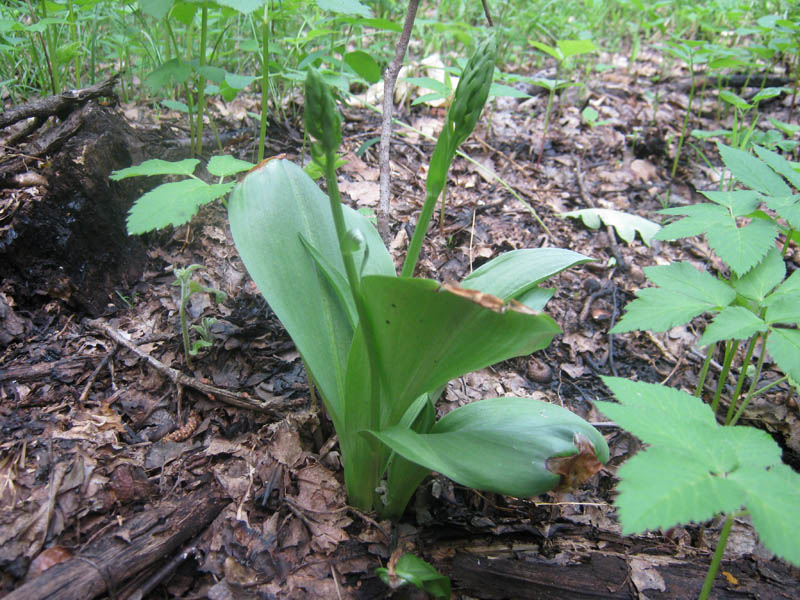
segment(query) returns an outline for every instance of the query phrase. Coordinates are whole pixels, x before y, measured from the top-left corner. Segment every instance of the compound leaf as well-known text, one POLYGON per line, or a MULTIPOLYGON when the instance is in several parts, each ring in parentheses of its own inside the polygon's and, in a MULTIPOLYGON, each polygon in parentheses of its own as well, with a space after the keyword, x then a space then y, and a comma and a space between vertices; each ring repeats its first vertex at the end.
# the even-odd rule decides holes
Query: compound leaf
POLYGON ((736 339, 741 340, 748 339, 756 333, 766 331, 767 325, 763 320, 746 308, 739 306, 728 306, 716 315, 703 334, 698 343, 701 346, 707 346, 722 340, 736 339))
POLYGON ((791 190, 784 180, 762 161, 747 152, 718 143, 718 148, 723 161, 734 177, 743 184, 757 191, 769 196, 786 196, 791 194, 791 190))
POLYGON ((110 179, 115 181, 136 176, 177 175, 191 176, 200 160, 191 158, 173 162, 159 159, 151 159, 134 166, 114 171, 109 176, 110 179))
POLYGON ((171 225, 178 226, 189 222, 201 206, 227 194, 232 189, 233 183, 210 185, 200 180, 193 178, 161 185, 139 198, 131 208, 127 220, 127 230, 129 234, 140 234, 171 225))
POLYGON ((767 349, 781 370, 796 381, 800 381, 800 330, 780 328, 773 328, 767 342, 767 349))
POLYGON ((664 331, 680 324, 684 324, 704 312, 721 310, 735 299, 736 293, 730 286, 707 273, 698 270, 686 262, 678 262, 665 266, 648 267, 644 269, 646 276, 660 288, 644 288, 637 293, 637 298, 627 305, 627 313, 610 332, 618 333, 641 329, 649 329, 655 331, 664 331))
POLYGON ((786 273, 786 267, 780 252, 777 248, 772 248, 763 261, 741 278, 732 282, 733 286, 738 293, 747 298, 761 304, 772 290, 783 281, 786 273))

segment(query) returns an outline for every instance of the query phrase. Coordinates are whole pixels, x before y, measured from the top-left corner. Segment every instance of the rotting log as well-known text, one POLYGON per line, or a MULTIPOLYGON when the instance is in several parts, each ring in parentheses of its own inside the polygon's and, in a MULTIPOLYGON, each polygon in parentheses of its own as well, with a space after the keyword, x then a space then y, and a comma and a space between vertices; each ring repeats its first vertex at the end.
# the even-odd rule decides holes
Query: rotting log
POLYGON ((164 501, 154 508, 129 519, 89 545, 75 558, 57 564, 5 596, 3 600, 84 600, 93 598, 106 591, 111 594, 128 579, 143 569, 175 552, 180 546, 206 528, 230 501, 214 484, 195 491, 178 500, 164 501))

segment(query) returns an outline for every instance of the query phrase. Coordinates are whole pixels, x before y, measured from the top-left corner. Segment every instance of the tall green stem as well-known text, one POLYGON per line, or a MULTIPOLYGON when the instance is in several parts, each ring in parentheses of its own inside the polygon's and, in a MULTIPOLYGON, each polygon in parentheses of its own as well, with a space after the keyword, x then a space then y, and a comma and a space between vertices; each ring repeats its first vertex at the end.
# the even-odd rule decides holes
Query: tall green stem
POLYGON ((674 178, 676 173, 678 164, 688 125, 689 118, 690 118, 695 91, 695 86, 696 82, 693 64, 693 57, 691 53, 689 55, 689 67, 691 80, 687 109, 685 114, 676 152, 671 171, 670 177, 674 178))
POLYGON ((712 403, 712 411, 716 414, 723 389, 724 389, 733 359, 738 349, 739 344, 734 340, 732 340, 727 343, 725 353, 723 367, 718 380, 717 385, 712 403))
POLYGON ((208 21, 208 2, 203 2, 201 21, 201 28, 200 51, 199 59, 200 71, 197 78, 197 92, 198 96, 197 107, 196 132, 196 155, 202 154, 202 146, 204 103, 205 77, 202 74, 202 70, 206 63, 206 52, 208 21))
POLYGON ((733 515, 728 515, 722 528, 716 548, 699 596, 697 600, 707 600, 713 587, 714 581, 719 568, 733 523, 733 515))
POLYGON ((695 396, 702 400, 702 395, 703 389, 715 348, 716 348, 716 344, 712 344, 708 347, 698 380, 695 396))
POLYGON ((268 106, 268 100, 269 56, 269 2, 265 3, 261 35, 262 66, 261 89, 261 115, 259 139, 258 150, 258 163, 264 159, 267 122, 268 106))
POLYGON ((438 194, 434 195, 429 191, 426 195, 425 203, 424 204, 410 243, 408 252, 405 259, 401 273, 401 277, 412 277, 420 254, 422 243, 427 232, 431 218, 435 209, 438 194))
MULTIPOLYGON (((756 333, 751 339, 746 352, 746 355, 742 363, 736 387, 730 401, 725 423, 729 424, 731 420, 735 407, 742 389, 747 372, 747 367, 749 364, 751 359, 757 342, 760 336, 756 333)), ((759 370, 754 379, 758 379, 759 370)))

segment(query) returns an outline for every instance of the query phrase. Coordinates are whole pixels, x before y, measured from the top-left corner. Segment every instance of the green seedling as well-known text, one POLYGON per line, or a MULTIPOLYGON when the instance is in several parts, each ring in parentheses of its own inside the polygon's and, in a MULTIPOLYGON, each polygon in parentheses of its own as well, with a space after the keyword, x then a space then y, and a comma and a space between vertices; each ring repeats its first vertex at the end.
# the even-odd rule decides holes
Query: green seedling
POLYGON ((196 159, 187 159, 175 162, 153 159, 135 166, 112 172, 109 179, 116 181, 137 176, 153 176, 174 175, 187 177, 185 179, 160 185, 136 200, 129 212, 127 220, 127 230, 129 235, 140 234, 170 226, 178 226, 188 223, 203 205, 220 198, 224 198, 233 187, 233 182, 223 183, 224 179, 252 168, 254 164, 226 155, 212 157, 206 168, 210 174, 219 178, 219 182, 215 184, 208 184, 193 174, 200 161, 196 159))
MULTIPOLYGON (((491 76, 462 77, 429 168, 426 200, 400 278, 375 228, 363 215, 341 204, 335 172, 335 156, 341 140, 341 120, 328 87, 313 69, 306 78, 306 130, 314 140, 311 156, 325 170, 327 197, 299 167, 285 160, 273 160, 252 171, 233 191, 228 206, 234 242, 249 272, 294 341, 339 436, 349 502, 362 510, 376 510, 381 518, 399 518, 421 480, 433 470, 469 487, 523 497, 539 494, 576 475, 560 458, 580 454, 580 481, 594 472, 609 457, 604 437, 581 418, 558 406, 525 398, 493 398, 459 408, 437 421, 434 405, 447 382, 461 374, 546 347, 559 329, 550 317, 539 312, 550 295, 537 285, 548 277, 590 259, 572 251, 553 249, 526 249, 505 254, 480 267, 458 285, 412 277, 422 241, 458 144, 469 135, 479 116, 491 84, 491 76)), ((487 59, 473 56, 471 68, 487 59)))
POLYGON ((191 368, 191 358, 197 355, 200 350, 212 346, 210 327, 217 321, 212 318, 204 318, 200 325, 193 325, 192 329, 200 334, 200 338, 192 344, 190 340, 188 318, 186 313, 188 305, 192 295, 198 293, 205 293, 213 295, 218 303, 224 302, 227 297, 225 293, 213 287, 202 285, 192 278, 192 274, 203 267, 197 263, 184 268, 178 268, 174 269, 176 280, 172 285, 180 288, 179 314, 182 338, 187 366, 191 368))
POLYGON ((593 129, 596 127, 610 124, 613 121, 609 120, 605 120, 599 121, 598 118, 599 116, 597 110, 590 106, 586 106, 581 113, 581 116, 584 122, 585 122, 593 129))
POLYGON ((402 555, 396 560, 390 560, 388 568, 377 568, 376 572, 383 582, 394 591, 409 584, 414 586, 438 600, 449 600, 451 596, 451 586, 449 578, 440 574, 433 566, 413 554, 408 553, 402 555))
POLYGON ((536 41, 529 42, 531 45, 555 59, 557 64, 555 79, 537 78, 530 79, 531 83, 547 89, 549 93, 541 144, 536 164, 540 164, 549 127, 554 100, 556 91, 580 84, 561 80, 559 76, 566 60, 576 56, 597 51, 597 46, 590 40, 558 40, 555 47, 536 41))

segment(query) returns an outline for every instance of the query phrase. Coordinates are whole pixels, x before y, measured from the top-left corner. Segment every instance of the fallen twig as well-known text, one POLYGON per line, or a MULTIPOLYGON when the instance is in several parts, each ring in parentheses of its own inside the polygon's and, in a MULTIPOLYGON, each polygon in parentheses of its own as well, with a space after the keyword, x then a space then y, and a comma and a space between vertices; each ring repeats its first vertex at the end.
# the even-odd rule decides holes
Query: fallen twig
POLYGON ((206 384, 166 365, 142 350, 121 332, 100 320, 91 320, 87 319, 86 324, 91 327, 102 332, 115 342, 124 346, 146 362, 156 370, 170 379, 174 384, 191 388, 214 397, 225 403, 242 408, 261 411, 276 419, 282 419, 282 415, 267 403, 263 403, 247 396, 214 386, 206 384))

